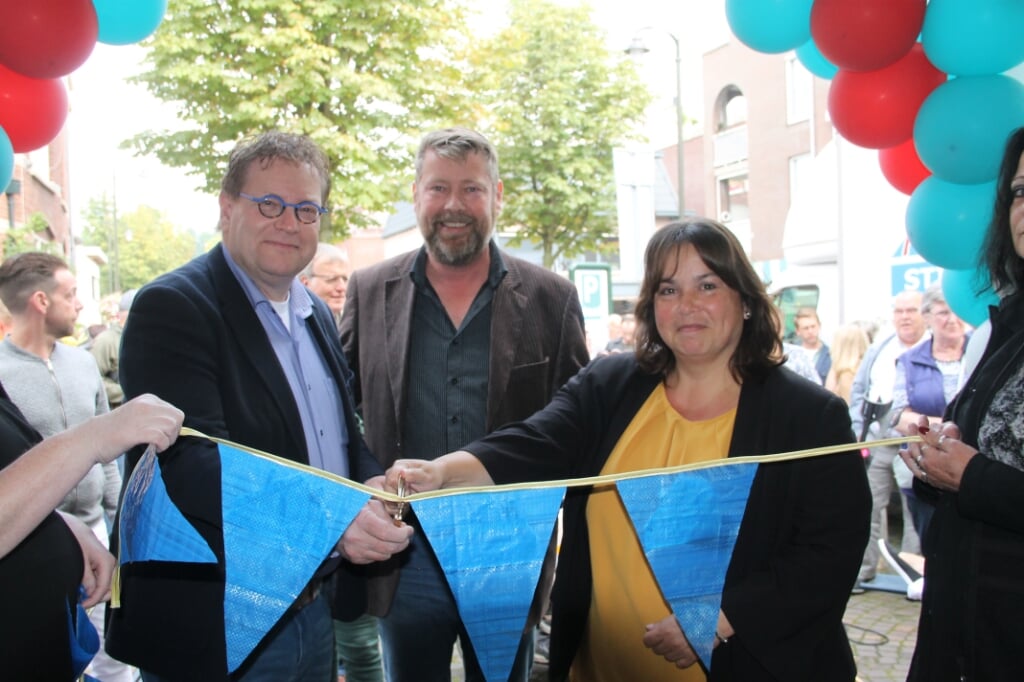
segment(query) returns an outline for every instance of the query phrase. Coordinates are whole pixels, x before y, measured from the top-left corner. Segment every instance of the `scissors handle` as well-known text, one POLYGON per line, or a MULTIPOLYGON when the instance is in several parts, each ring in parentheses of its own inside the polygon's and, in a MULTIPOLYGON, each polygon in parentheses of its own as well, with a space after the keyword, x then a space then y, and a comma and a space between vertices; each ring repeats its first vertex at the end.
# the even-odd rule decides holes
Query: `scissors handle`
MULTIPOLYGON (((393 516, 396 525, 401 525, 402 522, 406 504, 404 500, 400 500, 394 513, 393 516)), ((400 474, 398 479, 397 494, 400 498, 404 498, 406 495, 406 483, 403 475, 400 474)))

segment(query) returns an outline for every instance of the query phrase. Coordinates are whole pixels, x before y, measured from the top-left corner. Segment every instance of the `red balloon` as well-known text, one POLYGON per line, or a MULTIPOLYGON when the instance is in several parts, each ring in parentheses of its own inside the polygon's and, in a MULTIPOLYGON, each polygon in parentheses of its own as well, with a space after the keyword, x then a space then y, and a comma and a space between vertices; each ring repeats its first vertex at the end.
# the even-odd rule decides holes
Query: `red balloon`
POLYGON ((911 195, 918 185, 932 174, 922 162, 917 154, 913 137, 896 146, 879 151, 879 165, 884 176, 893 187, 904 194, 911 195))
POLYGON ((96 44, 98 33, 98 21, 92 0, 24 0, 17 3, 9 3, 0 22, 0 63, 25 76, 40 79, 58 78, 72 72, 87 59, 96 44))
POLYGON ((58 79, 31 79, 0 65, 0 125, 6 132, 16 153, 24 153, 44 146, 54 139, 62 128, 68 113, 68 97, 62 81, 58 79))
POLYGON ((811 15, 811 33, 816 46, 829 61, 841 69, 857 71, 873 71, 892 64, 910 51, 922 29, 926 8, 927 0, 814 0, 811 15))
POLYGON ((946 75, 929 62, 920 44, 915 44, 907 55, 888 66, 874 71, 862 72, 840 69, 833 78, 828 97, 828 109, 835 128, 845 138, 856 145, 868 148, 881 149, 896 146, 912 136, 915 118, 922 103, 933 90, 946 81, 946 75))

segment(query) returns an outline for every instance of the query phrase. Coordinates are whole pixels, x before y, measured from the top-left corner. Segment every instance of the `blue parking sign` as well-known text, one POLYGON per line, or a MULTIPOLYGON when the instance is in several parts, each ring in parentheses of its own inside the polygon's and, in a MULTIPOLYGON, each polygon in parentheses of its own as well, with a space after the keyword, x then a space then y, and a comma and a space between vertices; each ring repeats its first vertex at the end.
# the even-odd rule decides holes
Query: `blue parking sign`
POLYGON ((571 271, 571 279, 576 287, 583 311, 584 318, 589 320, 604 318, 611 312, 612 304, 611 266, 606 264, 581 264, 573 267, 571 271))

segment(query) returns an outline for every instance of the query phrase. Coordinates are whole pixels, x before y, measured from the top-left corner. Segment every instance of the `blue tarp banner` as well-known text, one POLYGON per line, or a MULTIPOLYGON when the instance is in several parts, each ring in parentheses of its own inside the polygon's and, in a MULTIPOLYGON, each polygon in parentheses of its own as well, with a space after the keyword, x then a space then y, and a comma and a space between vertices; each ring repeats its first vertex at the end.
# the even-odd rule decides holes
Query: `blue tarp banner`
MULTIPOLYGON (((661 592, 705 666, 709 667, 722 588, 758 462, 749 458, 673 469, 570 480, 415 495, 408 497, 444 570, 485 676, 492 682, 508 679, 566 486, 615 483, 661 592)), ((330 474, 213 438, 218 442, 222 469, 222 506, 226 572, 225 621, 229 671, 234 671, 291 605, 366 502, 374 495, 395 502, 399 496, 374 490, 330 474)), ((136 561, 214 562, 213 553, 167 496, 157 459, 150 451, 140 462, 127 486, 121 517, 121 564, 136 561)), ((774 461, 848 451, 847 443, 769 457, 774 461)), ((899 444, 909 439, 894 439, 883 444, 899 444)))
POLYGON ((446 576, 485 678, 492 682, 507 680, 511 672, 545 556, 549 546, 565 487, 507 490, 498 489, 423 499, 414 503, 413 508, 446 576))
POLYGON ((249 654, 292 604, 364 505, 370 500, 369 494, 317 473, 313 469, 286 464, 268 458, 252 456, 249 452, 220 443, 223 521, 226 573, 224 616, 229 671, 237 669, 249 654))
POLYGON ((742 463, 621 480, 617 482, 618 492, 629 515, 663 596, 669 604, 695 652, 709 671, 715 631, 725 577, 747 501, 751 484, 758 465, 754 463, 742 463))
POLYGON ((206 542, 186 519, 168 496, 162 477, 158 459, 151 445, 140 459, 125 488, 119 520, 119 563, 124 564, 133 562, 158 561, 205 563, 216 563, 216 557, 206 542))

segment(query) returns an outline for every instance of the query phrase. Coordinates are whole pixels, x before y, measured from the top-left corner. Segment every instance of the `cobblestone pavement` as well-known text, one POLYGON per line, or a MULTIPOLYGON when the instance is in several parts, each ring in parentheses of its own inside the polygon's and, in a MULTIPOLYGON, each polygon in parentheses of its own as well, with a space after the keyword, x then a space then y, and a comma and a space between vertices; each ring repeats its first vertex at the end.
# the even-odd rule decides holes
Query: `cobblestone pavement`
POLYGON ((889 592, 869 590, 863 594, 851 596, 847 606, 844 621, 858 667, 858 679, 864 682, 905 681, 916 640, 920 603, 907 600, 903 595, 889 592))

